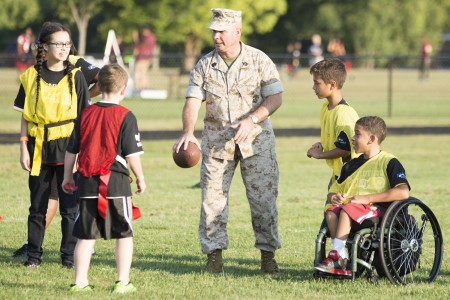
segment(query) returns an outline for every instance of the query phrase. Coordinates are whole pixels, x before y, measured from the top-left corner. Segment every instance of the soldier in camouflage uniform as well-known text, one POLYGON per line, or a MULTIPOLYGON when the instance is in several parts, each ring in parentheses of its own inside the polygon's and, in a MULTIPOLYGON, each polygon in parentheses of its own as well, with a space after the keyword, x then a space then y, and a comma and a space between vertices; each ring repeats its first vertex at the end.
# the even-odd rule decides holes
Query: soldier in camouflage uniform
POLYGON ((209 26, 216 49, 202 57, 191 73, 182 115, 183 123, 183 133, 174 146, 174 151, 178 151, 181 147, 187 148, 188 141, 200 145, 193 133, 202 102, 206 102, 206 112, 202 137, 202 164, 201 168, 202 200, 199 235, 203 253, 208 254, 208 261, 205 271, 211 273, 223 273, 222 250, 228 248, 228 237, 226 229, 228 218, 228 198, 231 181, 239 162, 241 172, 251 210, 252 223, 255 237, 255 247, 261 250, 261 269, 264 273, 273 274, 280 273, 273 253, 281 246, 278 234, 278 215, 276 203, 279 175, 275 149, 275 138, 269 116, 283 104, 281 94, 283 90, 275 64, 261 51, 246 45, 240 41, 241 31, 241 12, 225 9, 212 9, 213 17, 209 26))

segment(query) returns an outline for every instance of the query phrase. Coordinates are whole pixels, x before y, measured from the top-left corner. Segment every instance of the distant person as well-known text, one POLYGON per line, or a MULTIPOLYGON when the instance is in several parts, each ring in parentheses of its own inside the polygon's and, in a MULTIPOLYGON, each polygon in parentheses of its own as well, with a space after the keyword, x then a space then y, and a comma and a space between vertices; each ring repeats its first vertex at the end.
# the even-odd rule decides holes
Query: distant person
POLYGON ((327 46, 327 50, 330 54, 331 56, 339 58, 344 61, 345 66, 346 68, 347 73, 351 70, 352 64, 351 60, 346 58, 346 51, 345 46, 342 40, 338 38, 334 38, 329 41, 329 42, 327 46))
POLYGON ((334 38, 330 40, 327 46, 327 50, 331 55, 332 56, 340 58, 346 54, 345 46, 341 40, 337 38, 334 38))
POLYGON ((382 217, 392 201, 408 199, 410 188, 404 168, 398 159, 393 155, 381 150, 381 144, 386 136, 386 124, 381 118, 374 116, 368 116, 358 120, 355 125, 355 133, 352 138, 352 142, 357 153, 362 153, 359 157, 353 159, 343 166, 338 179, 330 188, 325 209, 326 222, 331 236, 332 248, 326 259, 314 268, 320 271, 340 275, 351 275, 351 271, 346 269, 347 262, 349 255, 346 246, 347 240, 352 227, 361 224, 364 220, 376 217, 382 217))
POLYGON ((148 88, 149 86, 148 70, 152 63, 153 57, 157 42, 156 38, 152 31, 148 27, 144 27, 138 32, 133 32, 135 62, 134 67, 134 82, 136 90, 140 90, 148 88))
POLYGON ((327 99, 323 102, 320 114, 320 120, 321 138, 320 142, 313 144, 307 152, 307 156, 312 158, 325 160, 327 164, 332 170, 332 175, 329 183, 328 188, 334 183, 339 174, 344 163, 355 157, 355 153, 351 143, 351 137, 353 136, 355 123, 358 119, 358 115, 354 109, 343 99, 342 90, 347 75, 344 63, 339 58, 330 58, 317 63, 310 68, 310 72, 313 77, 313 89, 316 95, 320 99, 327 99))
POLYGON ((122 67, 117 64, 105 65, 100 71, 98 81, 102 94, 102 99, 84 110, 77 122, 68 144, 65 156, 64 179, 61 185, 65 193, 72 194, 76 185, 72 173, 77 159, 79 175, 78 183, 79 215, 75 223, 73 234, 78 238, 75 250, 75 282, 70 288, 70 292, 80 292, 93 290, 88 281, 88 273, 91 257, 91 252, 97 239, 116 239, 115 248, 115 255, 117 271, 117 280, 112 288, 112 293, 127 293, 137 291, 130 281, 130 273, 133 251, 133 229, 131 220, 141 216, 135 214, 132 203, 132 195, 129 178, 130 173, 128 166, 136 177, 137 190, 136 194, 143 194, 146 188, 140 157, 143 153, 136 118, 132 112, 119 104, 125 97, 128 74, 122 67))
POLYGON ((310 67, 317 63, 318 62, 324 59, 323 54, 323 50, 322 39, 320 35, 318 34, 314 34, 311 38, 311 44, 308 50, 308 55, 309 53, 310 57, 309 61, 310 67))
POLYGON ((286 60, 286 70, 289 76, 289 78, 293 69, 293 59, 294 45, 293 43, 289 43, 286 47, 286 55, 287 59, 286 60))
POLYGON ((31 27, 27 27, 23 33, 18 36, 17 41, 17 55, 16 66, 20 73, 24 71, 29 67, 35 63, 35 60, 31 50, 31 46, 34 42, 35 39, 31 27))
POLYGON ((293 45, 292 54, 292 68, 290 73, 290 77, 291 79, 296 77, 297 73, 300 69, 300 65, 301 51, 302 45, 300 41, 296 41, 293 45))
POLYGON ((200 217, 199 236, 203 254, 207 255, 207 263, 204 271, 210 273, 223 273, 222 251, 228 249, 228 236, 227 229, 229 205, 229 190, 236 169, 239 165, 251 211, 251 219, 255 241, 254 246, 260 251, 261 259, 260 270, 267 274, 276 274, 280 272, 275 257, 275 251, 281 247, 278 231, 278 211, 276 201, 278 193, 279 173, 275 145, 275 137, 269 117, 281 106, 283 89, 276 66, 266 54, 241 42, 242 24, 242 12, 223 8, 214 8, 212 12, 212 20, 208 27, 211 31, 211 36, 216 48, 201 58, 192 71, 182 114, 183 132, 173 147, 177 153, 183 146, 185 150, 189 142, 194 143, 200 148, 200 144, 194 134, 195 127, 202 104, 206 105, 202 143, 201 188, 202 201, 200 217))
POLYGON ((429 78, 429 72, 431 64, 431 60, 432 52, 433 51, 431 42, 425 37, 422 37, 421 46, 421 57, 420 70, 419 77, 421 80, 425 80, 429 78))

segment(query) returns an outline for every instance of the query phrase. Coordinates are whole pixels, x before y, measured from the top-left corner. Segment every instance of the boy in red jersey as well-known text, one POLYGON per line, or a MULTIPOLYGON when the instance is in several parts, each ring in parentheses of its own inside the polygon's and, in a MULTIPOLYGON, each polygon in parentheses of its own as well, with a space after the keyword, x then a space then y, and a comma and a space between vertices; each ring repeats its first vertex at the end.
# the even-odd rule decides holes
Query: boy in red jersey
POLYGON ((91 252, 97 238, 116 239, 116 261, 118 277, 113 289, 113 293, 124 293, 136 291, 129 278, 133 249, 133 231, 131 220, 139 217, 138 211, 132 207, 128 165, 136 177, 137 189, 137 194, 142 194, 146 189, 140 157, 143 151, 136 119, 132 112, 118 104, 124 99, 128 77, 126 71, 117 64, 103 66, 99 73, 98 84, 102 93, 102 100, 88 107, 77 122, 66 151, 63 188, 66 193, 72 193, 75 189, 72 171, 78 153, 78 170, 80 174, 78 182, 79 212, 74 229, 74 236, 79 239, 75 249, 75 283, 69 289, 74 292, 91 290, 88 280, 88 272, 91 256, 91 252))

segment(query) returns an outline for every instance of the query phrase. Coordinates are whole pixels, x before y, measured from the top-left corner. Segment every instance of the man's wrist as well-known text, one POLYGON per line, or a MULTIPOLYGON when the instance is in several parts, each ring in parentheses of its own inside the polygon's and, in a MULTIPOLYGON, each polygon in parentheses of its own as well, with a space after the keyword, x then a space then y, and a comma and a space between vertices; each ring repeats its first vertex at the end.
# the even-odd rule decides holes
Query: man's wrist
POLYGON ((258 124, 259 120, 257 116, 253 114, 250 114, 249 116, 251 120, 254 124, 258 124))

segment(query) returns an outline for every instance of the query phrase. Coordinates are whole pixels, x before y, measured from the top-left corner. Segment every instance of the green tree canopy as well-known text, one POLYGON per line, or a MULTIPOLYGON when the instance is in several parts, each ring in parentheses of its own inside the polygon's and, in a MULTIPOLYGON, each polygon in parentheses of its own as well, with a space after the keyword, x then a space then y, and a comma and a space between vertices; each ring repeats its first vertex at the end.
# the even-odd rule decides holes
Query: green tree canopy
POLYGON ((39 5, 38 0, 23 0, 19 1, 15 0, 2 0, 2 5, 0 11, 0 29, 20 29, 24 28, 29 24, 36 20, 39 16, 39 5))
POLYGON ((242 0, 229 0, 225 1, 209 0, 156 0, 151 2, 140 0, 128 0, 118 4, 111 4, 110 13, 118 12, 115 18, 110 18, 101 26, 101 30, 106 31, 112 28, 121 33, 121 28, 129 31, 131 26, 138 28, 143 25, 150 25, 155 33, 160 44, 181 46, 186 57, 185 68, 191 69, 203 46, 211 42, 211 36, 210 31, 207 27, 211 19, 211 8, 222 7, 243 11, 243 38, 255 32, 264 33, 272 30, 278 19, 287 9, 287 4, 285 0, 268 0, 264 1, 242 0))

